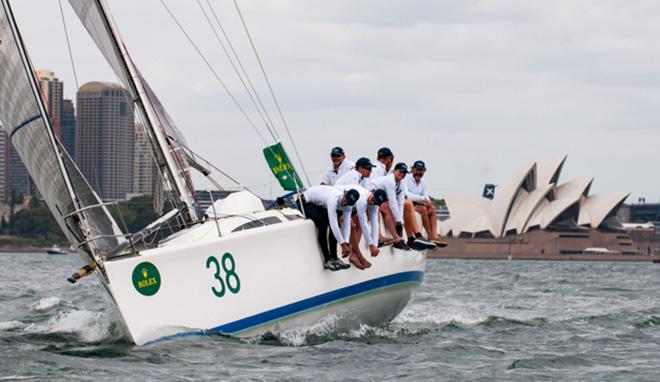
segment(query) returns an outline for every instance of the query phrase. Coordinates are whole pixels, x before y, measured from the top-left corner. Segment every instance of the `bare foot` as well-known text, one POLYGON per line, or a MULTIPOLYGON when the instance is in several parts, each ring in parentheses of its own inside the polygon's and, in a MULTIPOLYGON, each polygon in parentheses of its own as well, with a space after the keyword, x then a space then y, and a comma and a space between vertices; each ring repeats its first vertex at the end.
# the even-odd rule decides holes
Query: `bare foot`
POLYGON ((372 264, 360 253, 357 254, 358 259, 361 263, 364 268, 365 269, 370 268, 372 264))
POLYGON ((351 253, 351 254, 349 257, 349 261, 352 265, 361 270, 364 270, 365 268, 362 264, 359 258, 355 253, 351 253))

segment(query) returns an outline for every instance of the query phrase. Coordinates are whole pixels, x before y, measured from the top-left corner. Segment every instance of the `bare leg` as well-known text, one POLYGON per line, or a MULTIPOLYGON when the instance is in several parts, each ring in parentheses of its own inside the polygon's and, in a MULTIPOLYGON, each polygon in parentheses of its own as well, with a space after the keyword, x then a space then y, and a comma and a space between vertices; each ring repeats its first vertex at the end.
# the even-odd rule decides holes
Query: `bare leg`
POLYGON ((352 218, 351 225, 352 227, 350 241, 351 247, 351 251, 356 254, 361 255, 360 249, 359 248, 359 244, 362 233, 360 225, 356 215, 352 218))
POLYGON ((382 214, 384 223, 387 230, 392 236, 395 241, 400 241, 401 237, 397 234, 396 229, 396 223, 393 215, 389 206, 389 202, 384 202, 379 207, 382 214))
POLYGON ((431 205, 428 209, 428 216, 431 230, 428 234, 430 240, 438 240, 437 223, 436 210, 435 206, 431 205))
POLYGON ((413 237, 420 232, 415 214, 414 209, 413 203, 409 200, 404 200, 403 207, 404 205, 404 225, 406 233, 408 237, 413 237))
POLYGON ((429 240, 433 240, 432 228, 430 224, 430 221, 427 207, 424 205, 415 205, 414 207, 415 211, 421 215, 422 222, 423 226, 426 231, 429 240))

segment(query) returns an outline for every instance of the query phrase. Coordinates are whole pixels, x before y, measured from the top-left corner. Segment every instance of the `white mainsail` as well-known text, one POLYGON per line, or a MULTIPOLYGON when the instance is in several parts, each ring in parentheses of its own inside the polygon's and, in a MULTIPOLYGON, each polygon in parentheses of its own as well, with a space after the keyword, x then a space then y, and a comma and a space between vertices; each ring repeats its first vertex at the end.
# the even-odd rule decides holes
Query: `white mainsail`
POLYGON ((8 0, 1 0, 2 8, 0 14, 0 83, 0 119, 3 127, 57 222, 69 240, 93 259, 98 260, 100 255, 124 240, 117 225, 55 136, 30 62, 12 13, 8 0))
POLYGON ((122 83, 128 90, 137 106, 139 112, 144 118, 145 126, 159 166, 161 170, 165 175, 182 203, 188 208, 188 218, 192 221, 199 220, 195 209, 194 188, 190 176, 185 153, 185 141, 160 102, 132 62, 103 0, 69 0, 69 2, 95 43, 122 83))

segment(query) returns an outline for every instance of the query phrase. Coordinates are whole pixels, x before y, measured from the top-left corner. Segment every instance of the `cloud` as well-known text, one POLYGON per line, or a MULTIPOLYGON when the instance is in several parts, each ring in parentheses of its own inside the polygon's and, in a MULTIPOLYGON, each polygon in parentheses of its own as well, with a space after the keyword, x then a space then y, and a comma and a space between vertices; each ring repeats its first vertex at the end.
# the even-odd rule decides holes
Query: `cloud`
MULTIPOLYGON (((574 177, 596 175, 595 189, 606 191, 631 191, 637 196, 660 197, 660 180, 647 174, 658 163, 654 153, 660 142, 660 54, 654 36, 660 35, 660 4, 654 1, 556 1, 548 2, 510 1, 276 1, 240 0, 241 7, 284 112, 315 183, 329 163, 327 152, 333 146, 342 144, 352 158, 364 155, 374 156, 379 146, 389 145, 401 160, 427 159, 428 179, 434 194, 456 191, 479 193, 484 182, 502 183, 512 172, 526 163, 567 153, 574 177)), ((249 184, 267 184, 271 179, 261 154, 262 143, 156 0, 137 2, 114 0, 108 1, 130 53, 188 139, 189 143, 230 173, 249 184)), ((65 81, 66 94, 72 96, 73 81, 56 4, 26 0, 13 4, 36 66, 53 70, 65 81)), ((263 126, 194 1, 166 1, 257 125, 263 126)), ((231 2, 212 2, 282 135, 285 134, 231 2)), ((70 10, 66 9, 77 67, 82 81, 115 79, 70 10)), ((269 185, 259 190, 269 196, 269 185)))

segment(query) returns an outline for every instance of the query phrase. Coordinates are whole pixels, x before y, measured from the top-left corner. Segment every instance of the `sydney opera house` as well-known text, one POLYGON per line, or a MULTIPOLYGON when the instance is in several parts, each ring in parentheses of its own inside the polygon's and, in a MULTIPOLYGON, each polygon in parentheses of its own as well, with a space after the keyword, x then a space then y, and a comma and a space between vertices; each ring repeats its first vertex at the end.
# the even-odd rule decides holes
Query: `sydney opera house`
POLYGON ((502 184, 490 195, 449 194, 444 197, 450 218, 439 223, 439 231, 450 243, 447 252, 488 256, 524 254, 529 255, 574 255, 587 253, 595 249, 604 253, 638 255, 645 252, 629 239, 616 213, 628 196, 628 192, 589 193, 594 177, 560 181, 561 173, 567 157, 563 156, 558 158, 527 165, 502 184))

